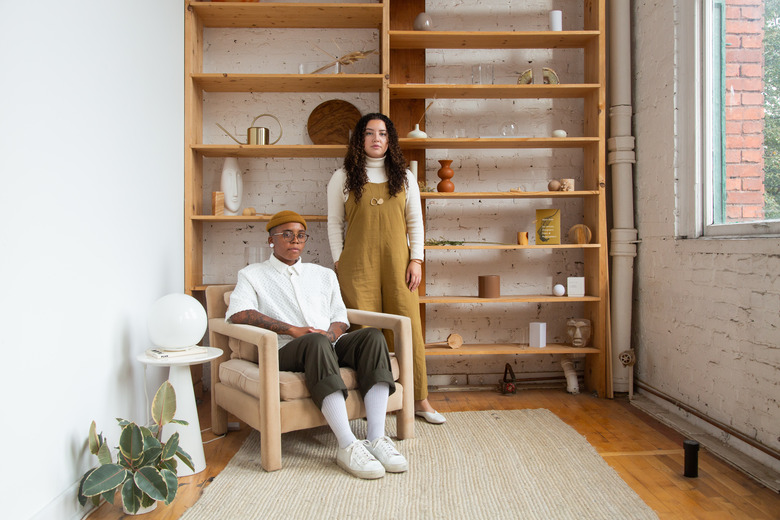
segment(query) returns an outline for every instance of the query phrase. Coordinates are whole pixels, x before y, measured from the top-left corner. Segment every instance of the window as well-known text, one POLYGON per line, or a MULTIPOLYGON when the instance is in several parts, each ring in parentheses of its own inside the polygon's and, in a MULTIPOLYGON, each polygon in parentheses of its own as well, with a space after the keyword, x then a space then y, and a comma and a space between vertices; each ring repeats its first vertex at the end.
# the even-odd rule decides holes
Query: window
POLYGON ((683 3, 680 8, 678 34, 680 46, 679 81, 681 99, 678 106, 683 107, 687 99, 701 110, 686 123, 684 114, 679 115, 680 130, 696 137, 692 139, 681 138, 680 146, 689 146, 688 151, 681 153, 681 165, 696 165, 697 179, 681 189, 681 195, 688 197, 688 206, 682 211, 695 213, 683 217, 677 234, 691 236, 736 236, 780 233, 780 79, 780 0, 701 0, 683 3), (699 128, 691 127, 697 120, 699 128))

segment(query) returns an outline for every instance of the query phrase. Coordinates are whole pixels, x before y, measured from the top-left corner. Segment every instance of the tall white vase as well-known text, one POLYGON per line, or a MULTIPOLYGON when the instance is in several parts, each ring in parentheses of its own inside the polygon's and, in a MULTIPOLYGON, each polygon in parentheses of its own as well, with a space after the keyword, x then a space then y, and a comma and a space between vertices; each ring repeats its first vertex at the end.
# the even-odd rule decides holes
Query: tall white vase
POLYGON ((220 189, 224 194, 224 215, 238 215, 242 199, 243 185, 242 175, 239 167, 237 158, 231 157, 227 157, 224 162, 221 175, 220 189))

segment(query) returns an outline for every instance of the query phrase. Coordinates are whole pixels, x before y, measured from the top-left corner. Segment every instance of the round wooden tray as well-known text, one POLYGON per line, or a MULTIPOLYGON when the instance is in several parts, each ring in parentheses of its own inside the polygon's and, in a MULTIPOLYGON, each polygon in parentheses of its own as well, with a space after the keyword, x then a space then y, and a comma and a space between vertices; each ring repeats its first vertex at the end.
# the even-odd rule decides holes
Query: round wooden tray
POLYGON ((349 136, 361 116, 360 111, 351 103, 336 99, 323 102, 314 109, 308 118, 307 127, 309 136, 313 143, 318 145, 337 144, 349 144, 349 136))

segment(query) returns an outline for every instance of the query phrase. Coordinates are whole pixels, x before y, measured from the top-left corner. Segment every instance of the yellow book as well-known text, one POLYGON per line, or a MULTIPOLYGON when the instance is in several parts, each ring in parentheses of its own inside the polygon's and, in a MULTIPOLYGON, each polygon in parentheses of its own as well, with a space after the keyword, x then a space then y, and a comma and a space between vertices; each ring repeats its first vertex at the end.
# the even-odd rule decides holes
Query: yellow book
POLYGON ((560 210, 552 208, 550 209, 536 209, 536 245, 557 245, 561 244, 560 221, 560 210))

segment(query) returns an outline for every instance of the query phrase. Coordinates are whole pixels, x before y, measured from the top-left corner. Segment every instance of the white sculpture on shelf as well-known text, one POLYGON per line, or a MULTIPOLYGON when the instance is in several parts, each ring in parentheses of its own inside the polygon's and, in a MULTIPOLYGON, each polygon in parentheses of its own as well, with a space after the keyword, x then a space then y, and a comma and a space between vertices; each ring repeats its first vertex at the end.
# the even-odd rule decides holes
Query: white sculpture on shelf
POLYGON ((220 189, 224 194, 224 215, 238 215, 242 199, 243 183, 242 177, 237 158, 233 157, 227 157, 224 162, 221 175, 220 189))

